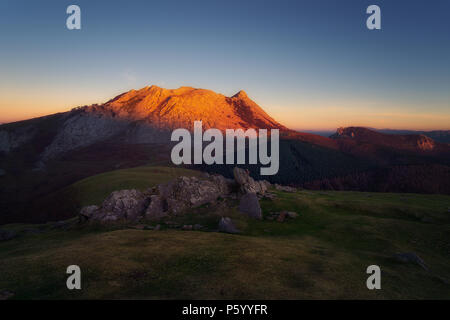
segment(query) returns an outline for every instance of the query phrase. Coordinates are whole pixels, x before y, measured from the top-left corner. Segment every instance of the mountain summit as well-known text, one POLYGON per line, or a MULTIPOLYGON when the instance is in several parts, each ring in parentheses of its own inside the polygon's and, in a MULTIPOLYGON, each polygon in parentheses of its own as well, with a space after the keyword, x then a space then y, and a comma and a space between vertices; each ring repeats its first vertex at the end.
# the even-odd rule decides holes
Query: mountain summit
POLYGON ((113 116, 125 119, 142 121, 162 129, 186 128, 191 129, 195 120, 202 120, 204 128, 216 128, 220 130, 242 128, 287 129, 277 122, 266 113, 241 90, 230 98, 210 90, 187 87, 181 87, 177 89, 165 89, 153 85, 137 90, 131 90, 116 97, 102 105, 87 107, 87 112, 108 113, 112 112, 113 116))
POLYGON ((68 112, 1 126, 0 131, 0 152, 9 152, 20 147, 23 143, 31 143, 38 140, 41 146, 45 140, 45 148, 41 152, 40 159, 45 162, 68 151, 102 142, 111 141, 116 144, 168 143, 173 130, 179 128, 193 129, 194 121, 202 121, 204 130, 211 128, 216 128, 223 131, 227 129, 249 128, 260 129, 279 129, 283 132, 291 131, 273 119, 241 90, 236 94, 230 97, 208 90, 189 87, 181 87, 177 89, 165 89, 154 85, 135 90, 131 90, 121 94, 103 104, 97 104, 75 108, 68 112), (46 130, 41 130, 40 126, 45 122, 46 130), (51 133, 47 131, 52 128, 51 133), (46 132, 44 138, 42 133, 46 132))

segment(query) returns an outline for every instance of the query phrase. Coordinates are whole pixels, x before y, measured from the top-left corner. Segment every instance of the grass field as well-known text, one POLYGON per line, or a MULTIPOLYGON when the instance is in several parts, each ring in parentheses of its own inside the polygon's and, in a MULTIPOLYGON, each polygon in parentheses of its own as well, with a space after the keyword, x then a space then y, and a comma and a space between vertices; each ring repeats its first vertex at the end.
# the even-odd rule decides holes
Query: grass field
MULTIPOLYGON (((246 219, 235 210, 220 205, 204 206, 175 219, 180 224, 200 223, 211 230, 216 227, 221 215, 231 216, 243 234, 233 235, 208 231, 186 231, 169 229, 164 223, 160 231, 131 229, 124 226, 102 228, 95 226, 74 226, 65 231, 50 224, 38 225, 8 225, 1 228, 17 230, 19 236, 11 240, 0 242, 0 292, 6 290, 15 293, 10 299, 101 299, 105 298, 186 299, 450 299, 450 197, 437 195, 393 194, 350 192, 320 192, 303 190, 296 193, 275 192, 277 197, 274 201, 264 200, 261 204, 265 215, 272 211, 288 210, 299 212, 298 218, 281 223, 267 220, 257 221, 246 219), (73 264, 79 265, 82 271, 82 290, 69 291, 66 287, 66 267, 73 264), (391 258, 396 252, 414 252, 422 258, 431 270, 427 272, 418 265, 398 263, 391 258), (366 267, 375 264, 382 269, 381 290, 368 290, 366 286, 366 267), (33 234, 30 229, 40 231, 33 234)), ((99 203, 113 190, 134 187, 140 189, 169 180, 178 175, 199 174, 195 171, 158 167, 142 167, 105 173, 78 182, 71 186, 85 205, 99 203)))

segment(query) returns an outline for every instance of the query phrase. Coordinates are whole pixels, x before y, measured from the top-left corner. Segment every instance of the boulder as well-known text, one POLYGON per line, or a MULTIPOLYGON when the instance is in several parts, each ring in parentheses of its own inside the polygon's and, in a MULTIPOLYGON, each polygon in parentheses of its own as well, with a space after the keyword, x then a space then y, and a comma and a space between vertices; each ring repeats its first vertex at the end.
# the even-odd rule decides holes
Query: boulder
POLYGON ((275 189, 279 191, 281 191, 293 193, 297 191, 297 189, 293 187, 288 186, 284 186, 277 184, 275 184, 275 189))
POLYGON ((167 202, 164 200, 158 195, 151 195, 150 198, 150 203, 145 213, 145 218, 148 220, 159 220, 162 218, 167 216, 167 211, 168 209, 167 202))
POLYGON ((167 208, 170 213, 177 214, 189 208, 194 208, 209 203, 214 202, 218 197, 223 196, 231 192, 231 187, 228 180, 220 176, 212 176, 208 179, 200 179, 196 177, 183 177, 185 176, 177 178, 176 180, 158 186, 158 191, 161 198, 167 202, 167 208))
POLYGON ((227 217, 222 217, 220 221, 219 222, 219 231, 222 232, 234 234, 240 232, 234 225, 231 219, 227 217))
POLYGON ((420 266, 427 271, 429 271, 429 268, 426 266, 424 261, 416 254, 412 252, 408 252, 404 253, 398 253, 393 256, 393 257, 397 262, 408 263, 412 263, 416 264, 420 266))
POLYGON ((295 212, 289 211, 282 211, 278 212, 271 212, 267 215, 266 219, 269 220, 276 220, 279 222, 284 222, 287 218, 292 219, 296 218, 299 215, 295 212))
POLYGON ((112 192, 109 197, 105 199, 100 208, 96 206, 90 206, 82 208, 80 212, 80 220, 84 221, 87 220, 92 221, 111 222, 124 220, 129 221, 137 221, 143 216, 150 200, 148 196, 137 190, 134 189, 130 190, 121 190, 112 192))
POLYGON ((258 219, 262 219, 262 213, 258 198, 256 194, 254 193, 247 193, 242 196, 242 197, 239 204, 239 211, 247 215, 248 217, 258 219))
POLYGON ((278 222, 284 222, 284 221, 286 218, 286 212, 280 212, 277 219, 278 222))
POLYGON ((15 295, 13 292, 6 290, 2 291, 0 291, 0 300, 7 300, 15 295))
POLYGON ((5 241, 10 240, 16 237, 17 235, 18 234, 14 231, 10 230, 4 230, 0 229, 0 241, 5 241))
POLYGON ((99 207, 96 205, 91 205, 82 208, 79 215, 80 222, 84 222, 89 220, 89 219, 93 218, 94 214, 99 210, 99 207))
POLYGON ((239 190, 244 194, 249 193, 264 194, 268 188, 268 184, 270 186, 267 181, 255 181, 249 174, 248 170, 235 167, 233 170, 234 179, 239 186, 239 190))
POLYGON ((131 190, 125 190, 115 191, 104 201, 102 205, 101 210, 104 214, 102 220, 113 220, 113 221, 122 219, 127 220, 138 220, 143 214, 149 202, 148 197, 141 192, 132 188, 131 190))
POLYGON ((287 211, 285 212, 288 217, 292 219, 296 218, 298 215, 296 212, 287 211))

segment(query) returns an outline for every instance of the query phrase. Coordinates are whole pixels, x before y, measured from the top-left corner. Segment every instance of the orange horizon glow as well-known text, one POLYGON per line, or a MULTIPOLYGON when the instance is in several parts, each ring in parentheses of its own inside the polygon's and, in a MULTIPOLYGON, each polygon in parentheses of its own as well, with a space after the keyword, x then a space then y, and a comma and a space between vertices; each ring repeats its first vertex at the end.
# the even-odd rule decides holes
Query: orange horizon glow
MULTIPOLYGON (((370 102, 358 100, 339 103, 327 100, 303 100, 296 103, 289 102, 286 106, 269 106, 257 101, 260 106, 273 118, 287 127, 296 130, 310 130, 323 131, 334 130, 339 127, 357 126, 384 129, 415 130, 420 131, 443 130, 450 130, 450 112, 426 112, 413 105, 405 111, 406 106, 402 103, 395 106, 390 106, 391 103, 384 101, 370 102)), ((26 98, 18 92, 8 92, 8 100, 4 96, 0 102, 0 123, 10 123, 67 111, 75 107, 97 103, 102 104, 120 93, 114 92, 106 92, 101 99, 95 91, 85 93, 73 92, 69 94, 61 89, 46 96, 37 91, 27 93, 26 98)), ((442 105, 437 104, 438 109, 443 109, 442 105)))

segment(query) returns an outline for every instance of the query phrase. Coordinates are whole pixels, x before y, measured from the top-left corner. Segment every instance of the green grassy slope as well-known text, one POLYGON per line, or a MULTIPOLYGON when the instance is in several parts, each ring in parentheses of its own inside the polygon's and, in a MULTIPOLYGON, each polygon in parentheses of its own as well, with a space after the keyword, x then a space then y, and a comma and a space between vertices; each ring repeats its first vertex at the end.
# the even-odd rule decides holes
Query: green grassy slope
POLYGON ((99 204, 112 192, 116 190, 127 189, 137 189, 144 190, 148 188, 171 180, 179 176, 196 176, 201 172, 182 168, 153 166, 142 166, 140 167, 112 171, 100 174, 81 180, 66 188, 64 191, 77 196, 78 203, 82 206, 95 204, 99 204))
MULTIPOLYGON (((43 230, 36 234, 23 232, 31 226, 11 225, 3 227, 17 230, 20 237, 0 243, 0 291, 7 290, 15 293, 13 299, 42 298, 48 299, 141 298, 267 299, 340 298, 373 299, 450 299, 450 259, 450 197, 437 195, 393 194, 350 192, 319 192, 301 191, 294 194, 279 192, 275 201, 265 200, 261 202, 265 215, 272 211, 291 210, 299 213, 298 218, 281 223, 267 220, 257 221, 247 219, 235 211, 219 204, 199 208, 172 221, 182 224, 200 223, 211 228, 217 225, 220 215, 230 216, 243 233, 239 235, 202 231, 184 231, 170 229, 163 223, 160 231, 129 229, 125 227, 105 228, 76 226, 66 231, 46 225, 30 227, 43 230), (72 264, 80 265, 82 272, 82 291, 70 291, 66 289, 66 267, 72 264), (389 258, 396 252, 416 252, 430 268, 429 272, 414 264, 401 264, 389 258), (366 287, 366 267, 373 264, 379 265, 382 271, 381 290, 370 291, 366 287)), ((112 189, 133 187, 142 188, 188 171, 164 168, 137 168, 107 173, 83 180, 73 185, 84 197, 85 204, 98 203, 112 189)))

